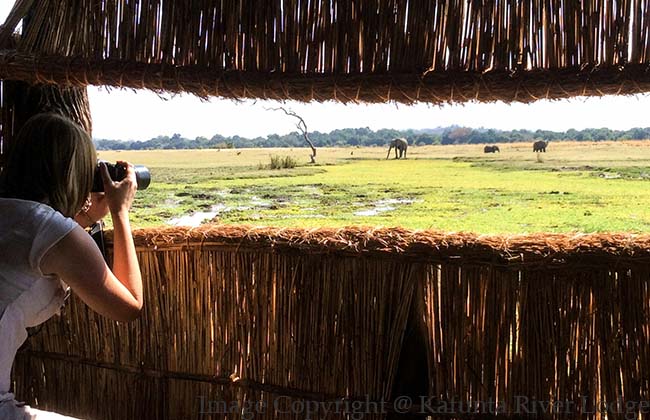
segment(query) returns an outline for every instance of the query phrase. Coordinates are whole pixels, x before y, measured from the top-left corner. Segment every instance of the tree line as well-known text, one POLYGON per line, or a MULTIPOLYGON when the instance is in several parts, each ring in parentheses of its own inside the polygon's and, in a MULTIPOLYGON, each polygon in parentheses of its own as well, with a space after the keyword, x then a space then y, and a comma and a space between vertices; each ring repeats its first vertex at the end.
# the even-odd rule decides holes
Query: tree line
MULTIPOLYGON (((309 136, 315 147, 370 146, 386 146, 393 138, 402 137, 407 139, 411 145, 488 144, 543 140, 548 141, 557 141, 572 140, 579 141, 638 140, 650 138, 650 128, 633 128, 629 130, 613 130, 606 128, 577 130, 571 129, 564 132, 557 132, 546 130, 502 130, 451 126, 419 130, 410 129, 406 130, 383 129, 375 131, 368 128, 350 128, 334 130, 328 133, 310 132, 309 136)), ((272 134, 265 137, 246 138, 238 136, 225 137, 217 134, 209 138, 200 136, 193 139, 186 138, 177 133, 170 136, 160 136, 142 141, 126 141, 106 139, 94 139, 97 150, 131 150, 176 149, 239 148, 272 147, 305 147, 305 140, 301 133, 293 132, 285 135, 272 134)))

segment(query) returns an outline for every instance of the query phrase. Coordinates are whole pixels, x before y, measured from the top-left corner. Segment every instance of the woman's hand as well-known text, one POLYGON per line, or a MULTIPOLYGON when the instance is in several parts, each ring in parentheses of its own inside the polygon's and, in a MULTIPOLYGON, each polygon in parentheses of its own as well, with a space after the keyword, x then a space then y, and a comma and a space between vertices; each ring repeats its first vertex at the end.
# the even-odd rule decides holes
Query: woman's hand
POLYGON ((131 207, 137 188, 137 182, 133 165, 124 161, 117 161, 117 164, 126 167, 126 174, 124 179, 118 182, 112 180, 105 163, 101 162, 100 167, 104 188, 106 202, 108 209, 112 216, 127 214, 131 207))

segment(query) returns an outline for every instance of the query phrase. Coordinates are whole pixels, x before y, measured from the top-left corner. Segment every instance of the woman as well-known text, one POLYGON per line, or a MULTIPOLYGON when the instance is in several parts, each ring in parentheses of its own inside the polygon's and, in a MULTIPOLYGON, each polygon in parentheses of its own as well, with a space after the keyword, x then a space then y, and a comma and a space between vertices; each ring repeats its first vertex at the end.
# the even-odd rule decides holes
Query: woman
POLYGON ((94 146, 88 134, 70 120, 55 114, 39 114, 26 122, 17 137, 0 180, 0 419, 61 419, 66 417, 32 408, 17 402, 10 390, 10 374, 16 351, 27 338, 26 328, 41 324, 61 309, 67 285, 89 306, 100 314, 118 321, 129 321, 138 317, 143 304, 141 275, 129 224, 129 212, 137 187, 133 166, 124 162, 118 162, 128 166, 126 178, 120 182, 113 182, 105 165, 100 166, 105 193, 90 195, 97 160, 94 146), (114 262, 111 271, 94 241, 83 228, 104 217, 110 212, 114 228, 114 262))

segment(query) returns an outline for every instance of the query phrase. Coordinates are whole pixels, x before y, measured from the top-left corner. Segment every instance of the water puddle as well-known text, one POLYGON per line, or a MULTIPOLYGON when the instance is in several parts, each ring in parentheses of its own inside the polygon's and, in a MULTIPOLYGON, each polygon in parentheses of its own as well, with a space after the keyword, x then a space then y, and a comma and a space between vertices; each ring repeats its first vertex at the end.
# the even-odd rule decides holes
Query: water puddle
POLYGON ((423 200, 407 199, 386 199, 382 200, 379 200, 374 203, 374 208, 370 209, 363 210, 352 213, 356 216, 376 216, 382 213, 388 212, 396 210, 396 206, 401 205, 407 204, 411 204, 423 200))
MULTIPOLYGON (((247 202, 231 203, 227 206, 226 204, 219 204, 211 206, 209 211, 197 211, 171 219, 167 223, 174 226, 180 226, 197 227, 204 223, 211 221, 220 214, 235 211, 277 210, 288 205, 293 201, 291 196, 269 196, 268 194, 261 197, 254 195, 249 198, 247 202)), ((354 212, 354 216, 370 217, 394 211, 400 206, 407 205, 423 201, 411 198, 390 198, 369 202, 364 202, 358 199, 366 196, 357 196, 357 200, 350 204, 359 210, 354 212)), ((277 214, 269 217, 278 217, 284 219, 305 218, 326 218, 326 216, 317 213, 320 208, 311 206, 308 199, 305 207, 301 209, 300 214, 277 214), (313 212, 317 214, 305 214, 305 212, 313 212)), ((217 192, 222 197, 231 196, 242 191, 234 189, 217 192)), ((318 194, 318 189, 314 186, 303 186, 303 188, 314 195, 318 194)), ((256 213, 247 216, 253 220, 257 220, 262 218, 261 214, 256 213)))
POLYGON ((354 213, 355 216, 375 216, 381 213, 395 210, 395 207, 389 206, 378 206, 372 209, 360 211, 354 213))
POLYGON ((174 226, 179 226, 198 227, 203 223, 208 222, 220 213, 229 210, 229 208, 222 204, 212 206, 210 211, 206 212, 193 212, 193 213, 169 220, 167 224, 174 226))
POLYGON ((169 225, 176 226, 197 227, 204 223, 207 223, 214 219, 217 215, 234 210, 237 211, 247 211, 260 208, 271 208, 273 203, 260 199, 259 197, 253 196, 250 200, 250 205, 242 205, 234 207, 227 206, 224 204, 211 205, 210 211, 197 211, 178 217, 170 219, 167 223, 169 225))

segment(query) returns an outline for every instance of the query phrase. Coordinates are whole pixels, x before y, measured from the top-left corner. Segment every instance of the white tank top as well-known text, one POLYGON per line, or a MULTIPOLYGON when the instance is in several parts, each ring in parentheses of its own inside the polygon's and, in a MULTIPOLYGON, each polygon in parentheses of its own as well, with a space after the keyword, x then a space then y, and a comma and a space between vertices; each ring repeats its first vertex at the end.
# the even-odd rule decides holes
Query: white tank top
POLYGON ((13 399, 13 394, 9 393, 11 368, 17 351, 27 338, 27 327, 37 326, 59 312, 64 300, 67 285, 57 277, 44 275, 39 268, 41 259, 49 249, 78 225, 73 219, 64 216, 45 204, 24 200, 0 198, 0 405, 13 399))

